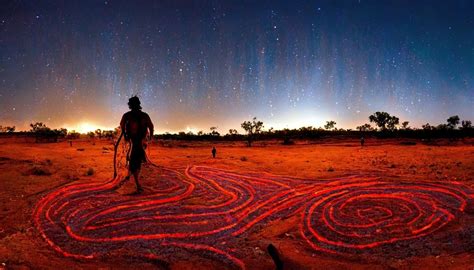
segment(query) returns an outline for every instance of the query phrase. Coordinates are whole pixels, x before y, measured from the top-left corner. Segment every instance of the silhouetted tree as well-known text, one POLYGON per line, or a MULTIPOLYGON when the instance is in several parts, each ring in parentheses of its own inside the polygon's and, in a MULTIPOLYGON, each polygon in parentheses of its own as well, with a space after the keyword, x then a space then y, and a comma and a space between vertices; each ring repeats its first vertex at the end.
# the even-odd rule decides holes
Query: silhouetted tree
POLYGON ((91 131, 87 133, 87 136, 92 139, 95 137, 95 133, 91 131))
POLYGON ((220 134, 217 130, 217 127, 213 127, 215 126, 211 127, 210 126, 210 131, 211 131, 210 135, 213 136, 220 136, 220 134))
POLYGON ((397 125, 399 124, 399 118, 395 116, 392 116, 389 120, 387 124, 387 129, 391 131, 395 130, 397 125))
POLYGON ((330 130, 335 128, 336 122, 332 120, 330 121, 326 121, 326 125, 325 123, 324 127, 326 130, 330 130))
POLYGON ((45 124, 41 122, 37 122, 35 123, 31 123, 30 125, 31 129, 30 132, 33 132, 48 131, 51 129, 45 125, 45 124))
POLYGON ((422 129, 425 130, 432 130, 433 128, 429 123, 425 123, 427 124, 422 125, 422 129))
POLYGON ((405 121, 401 123, 401 128, 404 130, 410 129, 409 125, 409 121, 405 121))
POLYGON ((0 133, 11 133, 15 132, 16 127, 14 126, 0 126, 0 133))
POLYGON ((253 121, 244 121, 241 125, 241 126, 247 133, 247 142, 249 147, 250 147, 255 135, 260 133, 264 126, 263 127, 263 122, 259 121, 258 122, 256 117, 255 117, 251 120, 253 121))
POLYGON ((201 130, 199 131, 198 131, 197 135, 200 136, 201 136, 205 133, 201 130))
POLYGON ((235 135, 239 134, 237 133, 239 132, 235 129, 229 129, 229 130, 228 134, 232 136, 235 135))
POLYGON ((391 116, 389 113, 385 112, 377 112, 372 115, 369 116, 369 120, 370 122, 374 122, 382 131, 388 130, 392 130, 392 132, 399 123, 399 118, 395 116, 391 116))
POLYGON ((371 125, 367 123, 366 124, 359 126, 356 127, 356 129, 362 132, 368 131, 372 131, 373 129, 371 125))
POLYGON ((71 139, 76 139, 80 137, 80 133, 75 131, 76 130, 72 130, 68 133, 67 137, 71 139))
POLYGON ((106 138, 107 139, 112 139, 114 136, 114 131, 112 130, 103 130, 102 133, 102 137, 106 138))
POLYGON ((455 116, 452 116, 447 119, 447 123, 448 123, 447 127, 451 129, 455 129, 458 124, 460 123, 460 119, 458 115, 453 115, 455 116))
POLYGON ((40 122, 35 122, 37 123, 31 123, 30 125, 31 129, 30 132, 35 134, 36 142, 41 142, 39 141, 46 142, 57 142, 58 138, 62 135, 63 129, 55 129, 53 130, 46 126, 44 123, 40 122))
POLYGON ((444 131, 448 129, 449 127, 450 129, 450 126, 446 124, 440 124, 435 128, 438 130, 444 131))
MULTIPOLYGON (((305 138, 311 137, 314 131, 314 128, 311 126, 305 127, 303 126, 296 130, 296 134, 300 135, 298 136, 307 137, 305 138)), ((286 133, 288 133, 288 130, 285 130, 286 133)))
POLYGON ((472 129, 472 122, 469 120, 464 120, 461 122, 461 126, 463 130, 467 130, 472 129))
POLYGON ((102 130, 100 129, 96 129, 95 131, 95 135, 101 139, 102 137, 102 130))
POLYGON ((60 130, 56 130, 58 134, 59 137, 64 138, 66 137, 68 132, 67 133, 67 129, 63 128, 58 129, 60 130))

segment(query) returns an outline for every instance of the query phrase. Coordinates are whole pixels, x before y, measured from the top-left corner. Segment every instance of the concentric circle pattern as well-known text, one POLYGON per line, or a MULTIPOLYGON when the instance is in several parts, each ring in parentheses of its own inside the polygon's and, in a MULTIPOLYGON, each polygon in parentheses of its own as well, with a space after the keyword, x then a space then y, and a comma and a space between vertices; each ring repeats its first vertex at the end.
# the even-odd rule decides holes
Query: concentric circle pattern
POLYGON ((152 169, 153 180, 145 194, 138 196, 125 196, 116 192, 120 177, 105 183, 79 183, 62 187, 44 196, 37 204, 34 214, 34 221, 41 234, 50 246, 65 256, 80 258, 91 258, 110 255, 125 249, 145 257, 158 258, 173 256, 179 258, 176 249, 219 260, 230 266, 246 268, 241 259, 245 255, 238 236, 259 228, 272 220, 285 218, 298 214, 302 215, 301 234, 310 247, 324 252, 342 254, 356 254, 360 250, 375 249, 382 245, 425 236, 438 230, 459 216, 466 206, 467 188, 459 184, 432 183, 410 184, 383 182, 376 178, 355 176, 329 180, 314 180, 253 173, 244 174, 202 166, 193 166, 182 171, 169 169, 152 169))
POLYGON ((302 235, 314 249, 336 254, 352 255, 367 251, 391 253, 386 247, 396 242, 413 240, 433 233, 446 225, 462 213, 466 207, 469 196, 465 187, 452 183, 404 183, 384 182, 377 179, 366 179, 366 181, 336 181, 328 185, 323 189, 313 194, 306 207, 303 218, 302 235))

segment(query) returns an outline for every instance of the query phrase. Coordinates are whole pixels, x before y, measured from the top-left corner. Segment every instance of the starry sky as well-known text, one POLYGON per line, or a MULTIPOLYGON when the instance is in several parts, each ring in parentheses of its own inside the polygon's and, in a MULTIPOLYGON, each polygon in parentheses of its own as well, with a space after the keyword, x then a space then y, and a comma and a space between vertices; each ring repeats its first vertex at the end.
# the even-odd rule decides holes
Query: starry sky
POLYGON ((415 127, 425 123, 438 124, 456 113, 463 119, 474 119, 474 1, 349 0, 319 1, 183 1, 145 1, 91 0, 71 1, 3 0, 0 9, 0 125, 16 125, 18 129, 27 129, 30 122, 41 121, 54 128, 80 129, 80 125, 105 128, 117 127, 130 96, 136 94, 141 98, 143 109, 150 114, 158 132, 196 131, 215 126, 225 135, 230 127, 240 129, 240 123, 256 115, 268 128, 294 128, 304 126, 321 127, 326 120, 335 120, 338 127, 353 128, 368 121, 368 115, 376 111, 386 111, 408 121, 415 127))

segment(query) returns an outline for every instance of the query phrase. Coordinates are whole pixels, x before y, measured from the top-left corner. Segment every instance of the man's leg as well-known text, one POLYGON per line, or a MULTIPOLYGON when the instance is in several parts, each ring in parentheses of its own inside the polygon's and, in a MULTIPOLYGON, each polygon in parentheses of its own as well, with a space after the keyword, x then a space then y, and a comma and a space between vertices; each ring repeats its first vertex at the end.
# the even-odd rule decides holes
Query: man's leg
POLYGON ((134 173, 133 171, 133 175, 136 185, 137 189, 137 193, 141 193, 143 190, 143 189, 139 183, 138 178, 139 180, 140 169, 137 169, 134 173))
POLYGON ((130 172, 134 179, 136 184, 137 189, 137 193, 141 193, 143 190, 140 184, 139 183, 139 178, 141 166, 141 163, 143 159, 144 153, 144 151, 142 147, 141 142, 137 141, 132 141, 132 147, 130 157, 130 162, 129 164, 130 172))

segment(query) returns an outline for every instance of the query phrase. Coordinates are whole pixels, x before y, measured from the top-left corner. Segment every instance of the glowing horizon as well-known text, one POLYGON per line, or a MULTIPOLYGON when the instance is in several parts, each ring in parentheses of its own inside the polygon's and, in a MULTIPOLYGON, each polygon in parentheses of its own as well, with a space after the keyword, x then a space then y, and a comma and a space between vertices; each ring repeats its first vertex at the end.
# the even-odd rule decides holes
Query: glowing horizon
MULTIPOLYGON (((287 123, 277 122, 267 122, 263 119, 257 117, 257 119, 264 122, 264 126, 263 130, 268 131, 271 127, 273 130, 296 129, 303 127, 324 128, 326 121, 335 120, 336 122, 336 128, 349 129, 356 130, 356 127, 368 123, 374 128, 377 126, 373 123, 370 123, 367 115, 367 121, 363 121, 352 124, 344 125, 338 122, 337 118, 318 119, 314 118, 309 120, 297 118, 287 123)), ((17 131, 30 131, 29 123, 43 122, 48 127, 54 129, 66 128, 68 132, 75 131, 84 134, 96 131, 97 129, 109 131, 119 127, 119 120, 115 126, 110 125, 108 126, 92 120, 82 120, 75 124, 71 124, 49 125, 47 121, 32 121, 22 127, 20 126, 15 126, 17 131)), ((164 133, 176 134, 180 132, 191 132, 196 135, 200 130, 205 133, 209 133, 212 126, 217 127, 217 131, 222 135, 228 134, 229 129, 236 129, 240 135, 245 133, 245 132, 240 125, 243 121, 252 120, 252 116, 234 124, 228 124, 224 126, 214 125, 200 127, 191 124, 182 129, 166 129, 161 126, 157 126, 155 122, 155 134, 166 134, 164 133)), ((404 121, 409 121, 409 126, 412 128, 421 128, 422 125, 428 122, 413 123, 407 119, 400 118, 400 124, 404 121)), ((439 122, 428 123, 436 127, 439 124, 445 124, 446 120, 442 120, 439 122)), ((462 117, 461 120, 469 120, 462 117)))
POLYGON ((65 127, 68 131, 75 131, 83 134, 87 134, 89 132, 93 132, 97 130, 97 129, 104 130, 114 130, 114 128, 110 128, 100 125, 97 124, 93 122, 81 122, 75 125, 64 125, 64 129, 65 127))

